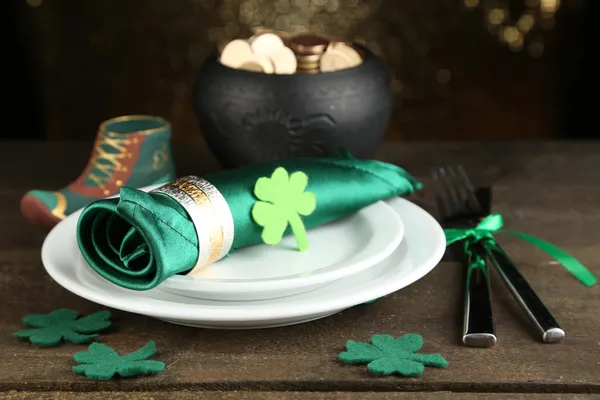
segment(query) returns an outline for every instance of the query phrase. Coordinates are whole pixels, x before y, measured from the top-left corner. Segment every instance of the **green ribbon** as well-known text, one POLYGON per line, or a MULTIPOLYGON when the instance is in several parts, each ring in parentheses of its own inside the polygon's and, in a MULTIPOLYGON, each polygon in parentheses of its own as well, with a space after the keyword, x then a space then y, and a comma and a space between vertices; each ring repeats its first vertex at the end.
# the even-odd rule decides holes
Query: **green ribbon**
MULTIPOLYGON (((520 238, 537 247, 552 257, 562 265, 575 277, 586 286, 590 287, 597 283, 597 279, 592 272, 588 270, 585 266, 574 257, 557 247, 541 239, 521 233, 501 230, 503 226, 503 220, 501 214, 492 214, 484 218, 475 228, 459 229, 445 229, 446 239, 447 245, 463 241, 466 254, 472 255, 470 248, 475 243, 479 243, 488 248, 497 246, 494 234, 501 233, 509 234, 520 238)), ((478 257, 471 261, 473 267, 482 266, 485 261, 478 257)))

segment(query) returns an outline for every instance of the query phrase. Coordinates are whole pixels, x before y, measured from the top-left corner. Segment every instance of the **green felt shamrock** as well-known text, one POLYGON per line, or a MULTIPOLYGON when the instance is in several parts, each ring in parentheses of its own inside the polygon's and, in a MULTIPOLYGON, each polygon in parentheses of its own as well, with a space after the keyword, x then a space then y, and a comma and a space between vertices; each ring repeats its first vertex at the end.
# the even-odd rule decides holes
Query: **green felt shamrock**
POLYGON ((261 237, 266 244, 276 244, 280 242, 289 224, 297 242, 300 251, 308 250, 308 241, 305 228, 300 216, 310 215, 316 209, 316 198, 314 193, 304 191, 308 183, 308 178, 306 174, 300 171, 294 172, 290 176, 284 167, 278 167, 272 174, 270 178, 262 177, 257 180, 254 190, 255 196, 259 199, 252 208, 252 216, 255 222, 263 228, 261 237))
POLYGON ((347 342, 347 351, 339 353, 339 359, 348 364, 368 364, 368 370, 379 375, 390 375, 395 373, 406 376, 416 376, 421 375, 424 371, 424 366, 433 366, 443 368, 448 367, 448 362, 439 354, 420 354, 416 353, 423 346, 423 340, 421 336, 417 334, 407 334, 396 339, 390 335, 373 335, 370 343, 350 341, 347 342))
POLYGON ((106 311, 100 311, 81 318, 77 319, 78 315, 76 311, 68 309, 59 309, 45 315, 35 314, 28 315, 23 318, 23 322, 27 325, 38 329, 25 330, 14 333, 15 337, 23 339, 29 339, 30 342, 37 345, 49 347, 58 345, 62 340, 75 344, 88 343, 99 337, 98 333, 111 325, 110 318, 110 312, 106 311))
POLYGON ((91 379, 106 381, 111 379, 117 374, 122 377, 131 377, 139 375, 154 375, 164 371, 165 365, 163 362, 147 359, 156 353, 156 347, 154 342, 150 341, 142 348, 125 356, 121 356, 111 348, 100 343, 93 343, 89 346, 88 351, 79 352, 74 355, 74 360, 81 365, 77 365, 73 367, 73 371, 78 374, 82 374, 91 379))

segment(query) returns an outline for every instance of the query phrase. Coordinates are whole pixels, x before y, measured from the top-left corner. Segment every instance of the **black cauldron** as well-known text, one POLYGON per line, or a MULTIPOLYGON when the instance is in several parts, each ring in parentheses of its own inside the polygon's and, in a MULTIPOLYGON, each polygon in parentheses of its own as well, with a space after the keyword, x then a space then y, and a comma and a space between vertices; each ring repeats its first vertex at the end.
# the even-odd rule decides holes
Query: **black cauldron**
POLYGON ((325 156, 345 149, 358 158, 372 158, 378 149, 387 130, 393 107, 393 99, 390 76, 386 67, 377 56, 365 48, 357 47, 365 60, 357 67, 328 73, 281 75, 273 75, 233 69, 220 64, 216 55, 207 58, 199 70, 195 91, 195 107, 200 127, 211 150, 223 167, 230 168, 279 159, 304 156, 325 156))

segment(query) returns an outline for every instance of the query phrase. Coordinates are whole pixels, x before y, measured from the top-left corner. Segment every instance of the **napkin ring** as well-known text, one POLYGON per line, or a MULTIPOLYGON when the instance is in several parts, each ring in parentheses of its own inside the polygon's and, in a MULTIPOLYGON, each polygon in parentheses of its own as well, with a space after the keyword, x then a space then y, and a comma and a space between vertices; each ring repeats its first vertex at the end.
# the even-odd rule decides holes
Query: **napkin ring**
POLYGON ((227 255, 233 245, 234 233, 233 217, 225 199, 217 188, 204 179, 193 176, 185 176, 151 191, 155 193, 160 193, 171 198, 181 205, 187 212, 194 226, 198 240, 199 253, 196 263, 188 275, 190 275, 206 266, 215 262, 227 255))
POLYGON ((193 184, 203 192, 210 201, 216 212, 218 222, 221 228, 222 234, 222 244, 218 259, 225 257, 229 252, 233 246, 234 234, 234 222, 232 214, 228 204, 224 197, 215 186, 206 180, 195 176, 190 175, 183 178, 182 179, 193 184))

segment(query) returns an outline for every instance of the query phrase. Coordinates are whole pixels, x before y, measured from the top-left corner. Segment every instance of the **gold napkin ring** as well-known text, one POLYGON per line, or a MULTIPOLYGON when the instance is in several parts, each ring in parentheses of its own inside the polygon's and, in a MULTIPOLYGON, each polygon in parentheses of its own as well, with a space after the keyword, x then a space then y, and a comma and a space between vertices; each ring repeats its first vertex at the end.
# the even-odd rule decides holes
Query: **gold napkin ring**
POLYGON ((210 253, 210 229, 207 223, 206 212, 200 207, 196 203, 193 198, 184 191, 178 188, 173 186, 169 183, 158 188, 152 191, 154 193, 159 193, 167 196, 171 198, 181 205, 187 212, 194 226, 197 235, 199 252, 197 259, 192 271, 200 269, 208 264, 210 253))
MULTIPOLYGON (((206 265, 211 264, 218 260, 218 257, 221 252, 223 237, 221 223, 218 219, 217 213, 211 201, 202 190, 195 185, 182 178, 181 178, 169 184, 183 191, 192 198, 197 205, 203 210, 204 218, 203 225, 210 231, 209 252, 209 256, 206 265)), ((193 269, 189 274, 196 272, 193 269)))
POLYGON ((221 250, 218 256, 218 259, 225 257, 230 251, 232 247, 235 234, 233 217, 228 204, 223 196, 216 187, 206 180, 195 176, 187 176, 181 179, 193 184, 205 193, 217 213, 217 218, 220 225, 223 239, 222 242, 221 250))
POLYGON ((152 192, 164 194, 176 201, 185 209, 193 223, 198 237, 199 254, 195 265, 187 275, 192 275, 204 267, 219 260, 229 253, 233 245, 234 233, 233 217, 225 199, 217 188, 204 179, 193 176, 188 176, 178 179, 154 190, 152 192))

